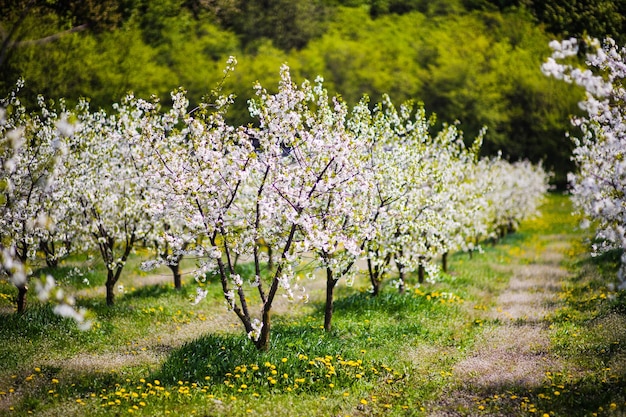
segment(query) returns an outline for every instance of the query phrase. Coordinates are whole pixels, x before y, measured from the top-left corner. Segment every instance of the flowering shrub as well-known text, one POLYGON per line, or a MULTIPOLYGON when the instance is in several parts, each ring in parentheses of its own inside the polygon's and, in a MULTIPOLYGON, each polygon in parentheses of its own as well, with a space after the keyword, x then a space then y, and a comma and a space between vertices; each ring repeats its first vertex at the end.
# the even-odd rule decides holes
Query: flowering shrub
POLYGON ((626 190, 626 125, 624 120, 626 93, 624 82, 626 75, 626 48, 618 47, 612 39, 606 39, 603 45, 596 39, 585 39, 587 50, 585 63, 587 68, 580 68, 568 61, 578 54, 581 43, 574 38, 560 42, 554 41, 550 43, 553 53, 542 66, 544 73, 569 83, 574 83, 585 88, 587 98, 579 103, 586 115, 572 119, 572 123, 582 131, 581 136, 572 138, 576 146, 573 157, 578 167, 578 172, 569 176, 574 202, 576 206, 587 218, 595 223, 597 243, 593 245, 593 255, 599 254, 613 249, 622 250, 621 267, 618 273, 619 289, 626 289, 626 206, 625 202, 626 190))

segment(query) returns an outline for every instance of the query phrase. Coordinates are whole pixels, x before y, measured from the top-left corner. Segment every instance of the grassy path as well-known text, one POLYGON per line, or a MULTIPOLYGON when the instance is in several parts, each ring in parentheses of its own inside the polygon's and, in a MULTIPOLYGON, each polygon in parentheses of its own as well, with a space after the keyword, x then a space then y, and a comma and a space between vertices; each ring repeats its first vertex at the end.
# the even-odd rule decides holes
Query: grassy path
MULTIPOLYGON (((575 218, 569 215, 569 206, 562 201, 560 205, 552 203, 540 221, 528 224, 519 232, 530 235, 517 246, 518 256, 503 268, 512 275, 507 286, 498 296, 493 307, 481 318, 484 329, 471 350, 454 367, 453 374, 455 378, 438 401, 431 404, 430 416, 455 416, 478 415, 501 416, 531 415, 548 416, 626 415, 625 398, 626 322, 621 301, 602 303, 610 297, 601 279, 601 268, 588 261, 577 261, 581 255, 583 234, 577 229, 575 218), (607 349, 597 347, 609 345, 607 349)), ((599 261, 611 270, 611 259, 599 261)))

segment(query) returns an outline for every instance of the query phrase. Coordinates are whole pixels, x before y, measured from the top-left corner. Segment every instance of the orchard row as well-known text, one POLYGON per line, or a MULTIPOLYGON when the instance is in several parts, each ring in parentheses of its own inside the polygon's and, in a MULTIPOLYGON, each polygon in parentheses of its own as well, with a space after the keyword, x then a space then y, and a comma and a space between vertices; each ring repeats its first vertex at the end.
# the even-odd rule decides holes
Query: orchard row
MULTIPOLYGON (((377 294, 385 280, 394 275, 401 291, 407 274, 415 271, 421 280, 435 275, 449 252, 478 250, 480 241, 495 239, 516 228, 521 219, 534 214, 548 186, 549 175, 541 167, 525 162, 510 163, 499 157, 479 158, 482 134, 467 147, 461 132, 451 124, 432 134, 434 119, 420 106, 408 102, 396 108, 388 97, 373 105, 366 96, 351 109, 338 97, 329 97, 321 79, 296 85, 284 65, 276 94, 258 86, 248 109, 255 122, 247 127, 228 124, 226 113, 234 98, 216 89, 211 97, 192 109, 183 90, 172 92, 172 107, 166 110, 156 101, 128 97, 109 112, 91 110, 86 100, 70 111, 60 103, 54 109, 42 99, 37 112, 28 112, 19 104, 18 89, 0 105, 4 109, 0 126, 1 212, 0 226, 3 266, 18 289, 18 310, 22 309, 29 276, 28 265, 43 255, 50 266, 72 251, 98 250, 107 269, 107 304, 113 304, 116 285, 130 254, 139 244, 154 248, 155 258, 145 266, 168 265, 180 286, 179 262, 187 255, 198 259, 197 280, 214 273, 218 276, 228 308, 238 316, 251 340, 260 350, 269 347, 271 307, 279 290, 293 300, 306 299, 300 267, 305 259, 311 257, 318 273, 310 275, 326 281, 325 329, 331 329, 333 289, 341 278, 350 281, 360 272, 369 276, 373 294, 377 294), (254 264, 254 275, 241 277, 235 264, 245 261, 254 264), (248 303, 251 290, 262 301, 260 313, 248 303)), ((42 298, 57 290, 50 280, 37 289, 42 298)), ((62 312, 82 318, 65 303, 62 312)), ((236 62, 231 58, 224 75, 228 76, 236 62)))

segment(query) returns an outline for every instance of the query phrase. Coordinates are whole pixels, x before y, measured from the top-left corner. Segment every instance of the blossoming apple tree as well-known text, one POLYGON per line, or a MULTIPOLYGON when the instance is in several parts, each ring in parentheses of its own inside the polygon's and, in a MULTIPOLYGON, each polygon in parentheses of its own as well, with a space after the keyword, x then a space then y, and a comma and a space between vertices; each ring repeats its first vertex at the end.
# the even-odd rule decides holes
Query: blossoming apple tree
MULTIPOLYGON (((61 152, 61 133, 57 126, 60 120, 56 113, 47 107, 42 97, 39 98, 39 111, 30 113, 22 106, 15 90, 0 105, 11 110, 8 115, 3 114, 0 126, 0 136, 2 140, 1 154, 2 202, 2 215, 0 219, 0 240, 4 248, 10 250, 20 264, 26 266, 28 262, 35 259, 40 240, 46 236, 51 228, 49 213, 45 209, 46 203, 50 198, 50 187, 56 175, 55 171, 56 161, 61 152)), ((12 280, 18 289, 17 308, 18 312, 23 312, 25 307, 25 298, 27 290, 27 273, 15 273, 12 280)))
POLYGON ((271 186, 266 194, 272 201, 274 228, 280 228, 282 224, 296 225, 296 241, 293 250, 302 255, 311 252, 317 255, 320 265, 326 274, 326 302, 324 328, 330 330, 332 321, 334 288, 341 278, 353 279, 354 265, 362 251, 362 243, 369 232, 371 182, 369 180, 367 142, 348 128, 348 107, 338 97, 330 98, 319 77, 312 86, 307 80, 299 87, 290 79, 289 70, 286 66, 281 69, 281 80, 278 93, 272 95, 262 88, 258 89, 258 100, 251 103, 251 114, 259 118, 259 127, 255 134, 259 144, 259 151, 263 160, 269 149, 276 156, 276 167, 268 172, 271 186), (281 156, 276 154, 279 148, 283 149, 281 156))
POLYGON ((149 106, 133 105, 132 97, 122 104, 115 106, 116 115, 107 115, 104 111, 90 112, 87 102, 82 102, 77 109, 78 127, 74 135, 67 142, 67 153, 63 160, 62 173, 59 177, 59 188, 63 195, 63 203, 69 212, 79 213, 73 226, 78 229, 76 238, 77 250, 98 249, 107 271, 106 286, 106 304, 114 304, 115 289, 129 255, 140 241, 149 239, 154 228, 147 211, 150 204, 147 179, 142 174, 141 162, 134 158, 136 137, 142 132, 139 122, 143 119, 143 113, 149 110, 149 106))
POLYGON ((575 206, 590 220, 596 224, 596 242, 593 247, 593 255, 616 249, 621 251, 621 267, 618 273, 618 288, 626 290, 626 90, 623 85, 626 75, 626 48, 618 46, 612 39, 606 39, 603 44, 594 39, 586 39, 583 43, 573 38, 561 42, 555 41, 550 43, 553 53, 542 66, 544 73, 569 83, 574 83, 584 88, 587 97, 579 104, 586 115, 572 118, 572 123, 582 131, 580 137, 572 137, 575 145, 573 157, 579 170, 569 176, 575 206), (572 59, 578 55, 582 43, 587 48, 585 67, 581 68, 572 59))
MULTIPOLYGON (((15 90, 5 99, 0 102, 0 274, 6 274, 19 291, 16 304, 18 313, 24 312, 29 280, 32 274, 31 262, 35 260, 40 242, 47 241, 53 236, 59 211, 50 211, 56 205, 52 194, 58 173, 57 168, 59 159, 63 152, 63 137, 72 135, 74 126, 67 121, 67 115, 61 105, 61 114, 48 107, 43 98, 39 98, 39 110, 28 113, 19 101, 18 92, 22 85, 19 81, 15 90)), ((38 298, 44 302, 51 296, 56 303, 54 312, 63 316, 73 318, 81 328, 88 328, 90 323, 85 319, 85 309, 75 310, 73 297, 67 295, 58 287, 51 276, 46 276, 43 281, 37 281, 35 287, 38 298)))
POLYGON ((278 93, 272 94, 257 85, 257 99, 250 104, 251 115, 258 119, 258 127, 232 127, 225 122, 224 115, 230 97, 220 97, 211 106, 204 104, 190 113, 183 91, 173 95, 174 109, 157 120, 145 120, 142 133, 152 165, 146 174, 160 198, 150 208, 153 218, 176 218, 200 243, 194 252, 207 257, 199 270, 198 278, 217 269, 227 306, 240 318, 245 330, 258 348, 268 349, 271 325, 270 312, 278 291, 282 288, 289 299, 306 298, 297 281, 297 270, 305 254, 320 255, 321 266, 327 273, 328 308, 326 322, 329 327, 332 310, 332 291, 338 279, 348 271, 360 253, 358 233, 363 233, 360 224, 366 217, 359 212, 361 194, 367 194, 367 183, 363 178, 361 164, 367 152, 345 126, 347 107, 338 100, 330 100, 320 81, 313 85, 307 81, 298 87, 291 79, 286 65, 282 70, 278 93), (279 249, 280 255, 267 283, 261 276, 261 246, 279 249), (248 284, 236 271, 235 258, 249 258, 255 263, 255 275, 248 284), (262 306, 259 317, 250 311, 248 290, 255 287, 262 306))

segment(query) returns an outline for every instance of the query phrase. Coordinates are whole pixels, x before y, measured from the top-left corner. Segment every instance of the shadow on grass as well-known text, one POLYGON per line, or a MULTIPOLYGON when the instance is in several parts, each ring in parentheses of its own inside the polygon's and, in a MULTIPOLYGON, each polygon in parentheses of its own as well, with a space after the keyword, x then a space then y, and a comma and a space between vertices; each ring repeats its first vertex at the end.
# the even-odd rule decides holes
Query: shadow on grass
POLYGON ((238 365, 242 363, 242 359, 254 357, 256 349, 250 341, 243 337, 230 335, 216 335, 210 334, 186 343, 181 347, 171 352, 159 371, 150 377, 159 380, 165 384, 175 385, 178 381, 203 382, 207 375, 215 380, 223 379, 226 373, 230 372, 238 365))
POLYGON ((69 265, 61 265, 53 267, 46 267, 38 269, 33 273, 33 277, 43 277, 50 274, 57 282, 63 286, 77 290, 101 286, 104 286, 106 279, 106 273, 96 270, 82 270, 79 268, 69 265))
POLYGON ((10 369, 17 369, 35 353, 38 345, 43 340, 50 340, 54 343, 60 343, 64 340, 70 340, 81 337, 81 333, 73 320, 64 318, 54 314, 50 305, 37 305, 29 307, 23 314, 11 313, 0 313, 0 340, 4 343, 0 351, 0 362, 5 370, 10 369))
POLYGON ((156 299, 168 295, 179 295, 182 297, 186 297, 193 292, 195 292, 195 286, 191 285, 184 285, 179 289, 175 288, 172 283, 161 283, 163 284, 148 285, 137 288, 123 295, 124 300, 143 299, 155 298, 156 299))
POLYGON ((48 334, 53 328, 55 332, 71 333, 74 332, 79 332, 73 320, 64 318, 54 313, 50 305, 34 305, 26 309, 24 313, 20 314, 16 313, 0 313, 0 340, 7 340, 12 337, 22 337, 31 340, 36 339, 48 334))
MULTIPOLYGON (((363 292, 355 293, 335 300, 333 320, 344 318, 361 322, 366 319, 381 318, 389 319, 395 322, 409 319, 414 316, 425 317, 449 316, 455 314, 457 303, 460 299, 452 294, 434 289, 431 291, 424 288, 400 294, 397 290, 385 291, 376 296, 363 292)), ((318 315, 323 316, 324 306, 322 302, 318 306, 318 315)))

